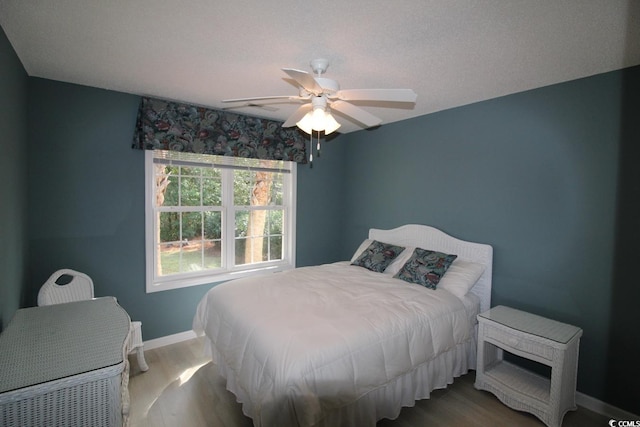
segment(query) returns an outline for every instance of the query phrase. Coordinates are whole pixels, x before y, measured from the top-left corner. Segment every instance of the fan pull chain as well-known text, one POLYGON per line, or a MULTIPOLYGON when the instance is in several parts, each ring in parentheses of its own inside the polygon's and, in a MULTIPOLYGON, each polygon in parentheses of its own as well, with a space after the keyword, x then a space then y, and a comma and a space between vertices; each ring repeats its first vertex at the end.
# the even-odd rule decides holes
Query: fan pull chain
POLYGON ((320 131, 318 131, 317 137, 318 135, 317 142, 317 156, 319 159, 321 150, 320 140, 321 142, 320 135, 320 131))
POLYGON ((310 138, 310 151, 309 156, 310 168, 313 168, 313 138, 312 133, 311 131, 310 138))

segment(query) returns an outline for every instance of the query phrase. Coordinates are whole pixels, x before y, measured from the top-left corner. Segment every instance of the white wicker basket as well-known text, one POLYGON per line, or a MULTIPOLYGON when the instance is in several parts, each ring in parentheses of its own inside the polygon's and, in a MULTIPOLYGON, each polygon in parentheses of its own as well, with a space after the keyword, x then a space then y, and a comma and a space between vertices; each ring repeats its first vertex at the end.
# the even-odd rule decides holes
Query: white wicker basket
POLYGON ((128 372, 128 362, 126 356, 126 345, 129 334, 129 317, 112 297, 19 310, 0 337, 0 426, 75 426, 110 427, 121 426, 127 422, 128 402, 127 384, 128 372))

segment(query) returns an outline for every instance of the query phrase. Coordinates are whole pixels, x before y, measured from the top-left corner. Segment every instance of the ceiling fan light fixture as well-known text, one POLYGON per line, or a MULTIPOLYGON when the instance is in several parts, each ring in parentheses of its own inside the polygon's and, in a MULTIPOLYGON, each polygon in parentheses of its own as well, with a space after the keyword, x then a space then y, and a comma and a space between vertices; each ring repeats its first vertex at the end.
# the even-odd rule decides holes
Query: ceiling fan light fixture
POLYGON ((312 112, 308 112, 301 120, 295 124, 306 133, 310 134, 314 131, 324 131, 325 135, 332 133, 340 127, 340 125, 331 114, 320 108, 315 108, 312 112))

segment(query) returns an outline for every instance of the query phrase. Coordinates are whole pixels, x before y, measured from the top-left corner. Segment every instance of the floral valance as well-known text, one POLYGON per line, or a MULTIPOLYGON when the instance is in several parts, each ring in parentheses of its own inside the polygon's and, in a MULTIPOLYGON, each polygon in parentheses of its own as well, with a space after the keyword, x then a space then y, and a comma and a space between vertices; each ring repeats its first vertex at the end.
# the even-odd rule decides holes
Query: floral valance
POLYGON ((133 149, 157 149, 229 156, 275 160, 285 160, 306 163, 305 145, 306 139, 297 127, 283 128, 281 122, 258 118, 235 113, 145 97, 142 97, 134 136, 133 149))

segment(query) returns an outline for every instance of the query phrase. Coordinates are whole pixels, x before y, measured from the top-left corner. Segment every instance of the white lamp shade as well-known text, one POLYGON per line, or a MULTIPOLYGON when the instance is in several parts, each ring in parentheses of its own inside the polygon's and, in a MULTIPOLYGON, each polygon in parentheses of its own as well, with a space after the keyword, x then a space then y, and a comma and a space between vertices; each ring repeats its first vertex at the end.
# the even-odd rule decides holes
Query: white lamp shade
POLYGON ((324 131, 325 135, 333 132, 339 128, 340 124, 334 119, 332 115, 319 108, 313 110, 313 112, 309 112, 300 120, 295 124, 306 133, 311 134, 313 130, 318 131, 324 131))
POLYGON ((311 113, 307 113, 301 120, 296 123, 297 126, 305 132, 309 134, 311 134, 313 130, 312 127, 312 122, 311 113))
POLYGON ((325 135, 329 134, 335 131, 341 126, 330 113, 327 112, 325 118, 325 124, 324 131, 325 135))

